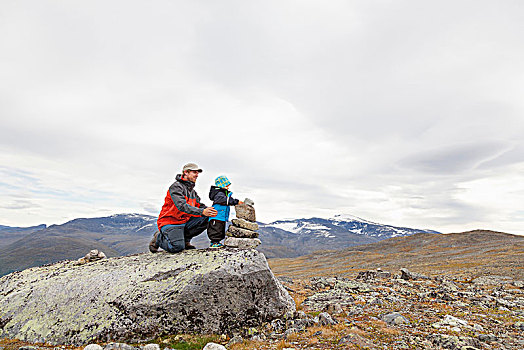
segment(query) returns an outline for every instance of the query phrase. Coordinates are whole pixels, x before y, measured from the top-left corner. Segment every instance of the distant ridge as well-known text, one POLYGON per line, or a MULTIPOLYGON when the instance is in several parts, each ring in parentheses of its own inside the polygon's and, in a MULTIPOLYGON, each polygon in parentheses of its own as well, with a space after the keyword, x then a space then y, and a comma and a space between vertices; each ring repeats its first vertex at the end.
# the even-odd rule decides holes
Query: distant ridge
MULTIPOLYGON (((25 229, 4 227, 0 233, 0 237, 8 237, 1 232, 16 231, 15 236, 9 236, 11 240, 0 241, 0 276, 15 271, 63 260, 75 260, 83 256, 93 249, 101 250, 110 257, 146 252, 151 237, 156 230, 156 216, 137 214, 117 214, 106 217, 90 218, 78 218, 60 225, 47 226, 43 225, 25 229)), ((259 223, 259 233, 262 244, 257 248, 268 258, 298 257, 318 250, 339 249, 376 242, 392 237, 409 235, 419 232, 436 232, 434 231, 405 228, 383 225, 349 215, 338 215, 329 219, 316 218, 276 221, 269 224, 259 223)), ((199 248, 208 248, 209 242, 206 234, 202 234, 191 242, 199 248)))
POLYGON ((46 228, 45 224, 35 226, 27 227, 12 227, 0 225, 0 248, 16 241, 22 237, 32 232, 38 231, 46 228))
POLYGON ((96 249, 100 250, 110 257, 133 254, 146 251, 148 242, 155 229, 156 217, 138 214, 118 214, 107 217, 75 219, 61 225, 52 225, 46 228, 21 236, 18 240, 0 248, 0 276, 15 271, 64 260, 75 260, 83 256, 91 250, 96 249))
POLYGON ((326 249, 330 250, 341 249, 353 246, 367 244, 394 237, 411 235, 417 233, 440 233, 433 230, 408 228, 376 223, 350 215, 345 214, 335 216, 329 219, 317 218, 286 220, 280 220, 267 224, 260 224, 262 245, 259 249, 265 253, 268 258, 286 257, 285 253, 289 257, 295 257, 311 253, 318 250, 326 249), (281 251, 275 248, 280 247, 281 251))
POLYGON ((396 237, 365 245, 357 246, 335 251, 319 251, 315 253, 293 259, 274 259, 270 261, 271 269, 278 275, 291 275, 297 277, 304 277, 334 275, 352 275, 361 271, 380 268, 384 270, 397 271, 403 266, 417 272, 434 275, 451 273, 457 276, 463 275, 478 276, 489 274, 510 276, 517 279, 524 280, 523 258, 524 254, 524 236, 486 230, 474 230, 460 233, 442 234, 420 233, 403 237, 396 237))

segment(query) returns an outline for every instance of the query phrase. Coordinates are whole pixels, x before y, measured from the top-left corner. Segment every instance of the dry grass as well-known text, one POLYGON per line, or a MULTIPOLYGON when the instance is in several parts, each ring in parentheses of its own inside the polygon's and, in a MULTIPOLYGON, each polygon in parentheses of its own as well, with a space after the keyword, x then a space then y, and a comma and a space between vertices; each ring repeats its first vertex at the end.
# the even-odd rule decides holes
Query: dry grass
POLYGON ((276 348, 277 350, 281 350, 285 348, 289 348, 293 345, 285 340, 282 340, 277 343, 276 348))
MULTIPOLYGON (((44 343, 29 343, 18 339, 14 339, 0 338, 0 348, 3 348, 5 350, 17 350, 23 346, 33 346, 37 347, 41 349, 48 349, 50 350, 55 349, 55 345, 52 345, 44 343)), ((65 346, 60 349, 75 350, 81 350, 84 348, 82 347, 69 346, 65 346)))
POLYGON ((379 268, 396 273, 400 268, 405 267, 412 271, 435 276, 445 274, 478 276, 488 274, 506 275, 519 280, 524 280, 524 268, 521 258, 524 254, 524 237, 484 231, 444 235, 418 235, 396 239, 391 239, 364 246, 354 247, 338 251, 327 251, 293 259, 270 259, 269 264, 273 272, 278 276, 287 276, 295 278, 309 278, 315 276, 354 276, 363 271, 379 268))

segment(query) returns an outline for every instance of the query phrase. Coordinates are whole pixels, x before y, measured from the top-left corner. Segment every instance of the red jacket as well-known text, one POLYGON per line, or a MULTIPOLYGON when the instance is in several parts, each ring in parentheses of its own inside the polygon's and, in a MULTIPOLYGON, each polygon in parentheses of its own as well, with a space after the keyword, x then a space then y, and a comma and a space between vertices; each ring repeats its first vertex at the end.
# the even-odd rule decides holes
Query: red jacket
POLYGON ((172 224, 176 225, 185 224, 192 217, 201 217, 203 211, 207 206, 200 202, 200 198, 194 189, 195 184, 193 182, 182 180, 182 176, 179 173, 176 177, 176 181, 172 184, 167 192, 164 205, 161 210, 157 223, 159 229, 165 225, 172 224))

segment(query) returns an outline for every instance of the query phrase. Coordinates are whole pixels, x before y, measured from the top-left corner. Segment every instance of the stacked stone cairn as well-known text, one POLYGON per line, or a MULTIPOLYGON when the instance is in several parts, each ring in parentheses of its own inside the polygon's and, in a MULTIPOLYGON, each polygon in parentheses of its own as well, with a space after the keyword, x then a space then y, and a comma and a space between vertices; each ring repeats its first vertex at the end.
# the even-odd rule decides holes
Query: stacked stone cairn
POLYGON ((258 233, 257 231, 259 227, 256 220, 255 210, 253 206, 254 202, 246 198, 243 204, 235 205, 236 218, 232 219, 232 223, 229 227, 226 233, 226 238, 223 244, 227 247, 230 247, 242 249, 247 249, 256 248, 261 242, 258 238, 258 233))
POLYGON ((99 251, 95 249, 96 250, 91 250, 88 254, 81 258, 76 261, 77 265, 82 265, 91 262, 99 260, 106 258, 106 255, 101 251, 99 251))

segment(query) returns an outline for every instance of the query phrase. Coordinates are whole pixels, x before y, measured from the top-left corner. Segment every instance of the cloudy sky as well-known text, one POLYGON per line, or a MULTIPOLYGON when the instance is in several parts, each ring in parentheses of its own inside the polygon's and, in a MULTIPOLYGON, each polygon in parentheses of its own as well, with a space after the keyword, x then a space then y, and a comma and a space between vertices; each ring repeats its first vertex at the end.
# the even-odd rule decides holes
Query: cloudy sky
POLYGON ((59 224, 78 217, 92 217, 131 212, 158 215, 168 187, 185 162, 197 162, 204 170, 197 182, 198 194, 209 204, 207 194, 215 176, 224 174, 230 178, 235 197, 254 199, 259 221, 350 214, 381 223, 451 232, 481 228, 524 234, 524 4, 520 1, 404 1, 400 0, 322 1, 42 1, 3 0, 0 5, 0 225, 25 226, 43 223, 59 224))

